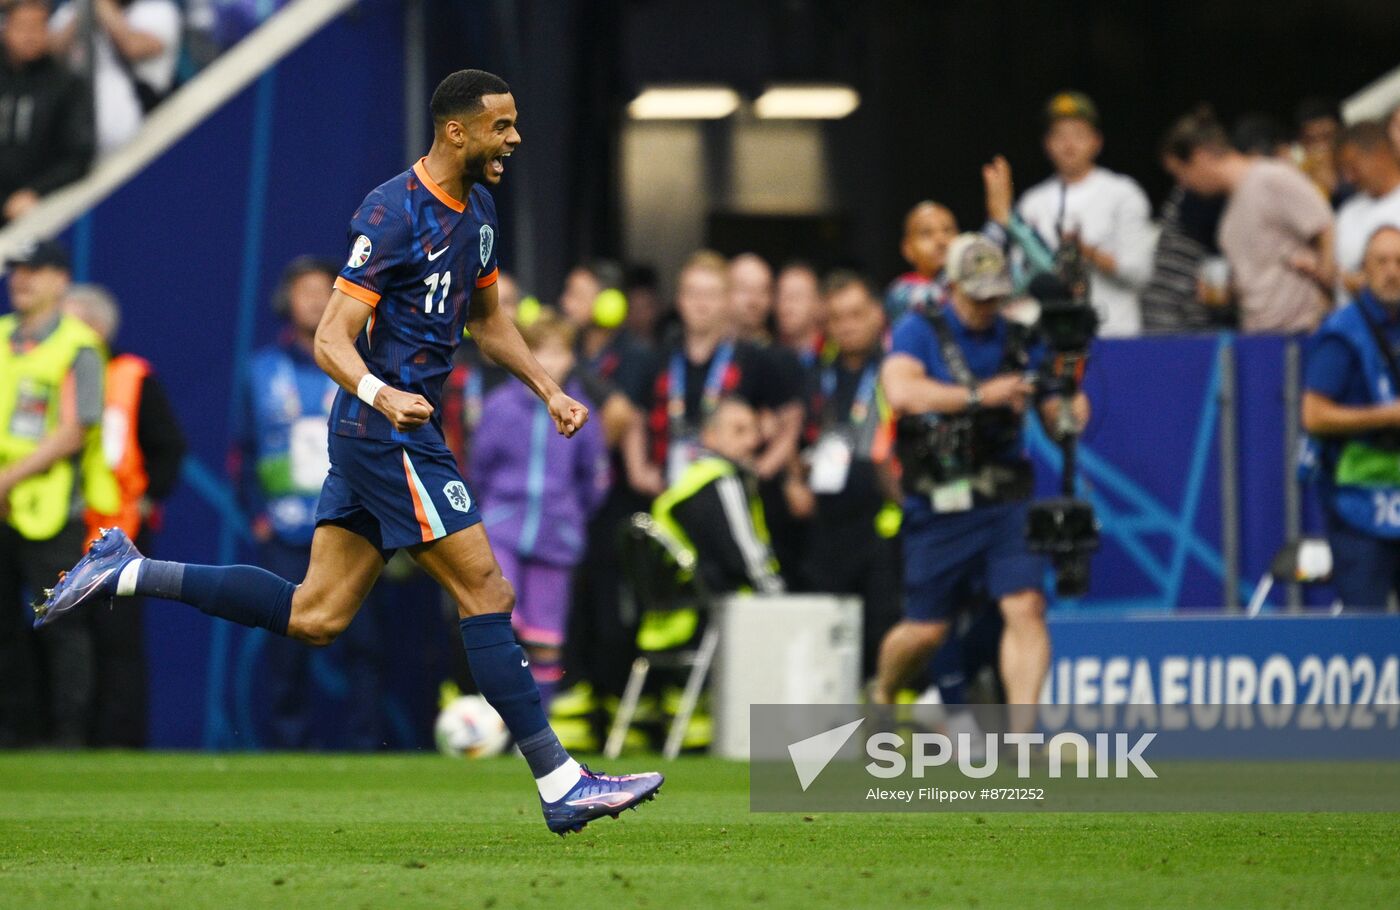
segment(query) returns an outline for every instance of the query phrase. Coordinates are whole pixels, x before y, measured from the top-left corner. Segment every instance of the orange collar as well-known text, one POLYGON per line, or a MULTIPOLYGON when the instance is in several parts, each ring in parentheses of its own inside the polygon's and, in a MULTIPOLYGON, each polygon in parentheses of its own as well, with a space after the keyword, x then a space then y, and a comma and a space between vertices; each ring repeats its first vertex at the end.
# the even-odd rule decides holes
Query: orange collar
POLYGON ((426 155, 414 164, 413 171, 427 190, 440 202, 455 212, 460 213, 464 212, 466 207, 465 203, 454 198, 432 179, 426 168, 426 155))

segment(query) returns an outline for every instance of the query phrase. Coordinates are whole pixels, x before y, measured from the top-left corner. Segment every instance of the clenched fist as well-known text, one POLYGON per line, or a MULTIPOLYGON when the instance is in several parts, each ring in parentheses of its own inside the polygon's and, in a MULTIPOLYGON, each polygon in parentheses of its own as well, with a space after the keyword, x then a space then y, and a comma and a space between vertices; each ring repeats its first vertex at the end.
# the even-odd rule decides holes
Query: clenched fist
POLYGON ((418 428, 428 421, 433 412, 432 406, 420 395, 385 386, 375 395, 374 407, 389 419, 395 430, 405 432, 418 428))

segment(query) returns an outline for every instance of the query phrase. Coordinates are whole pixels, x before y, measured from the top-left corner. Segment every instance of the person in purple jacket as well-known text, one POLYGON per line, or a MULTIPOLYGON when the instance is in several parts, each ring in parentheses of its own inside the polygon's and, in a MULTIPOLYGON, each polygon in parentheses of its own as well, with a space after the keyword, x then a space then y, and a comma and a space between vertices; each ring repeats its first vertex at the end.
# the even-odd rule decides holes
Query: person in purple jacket
MULTIPOLYGON (((530 660, 530 668, 546 708, 562 676, 561 655, 569 606, 572 569, 582 557, 586 524, 607 493, 610 480, 608 455, 599 423, 587 423, 571 440, 557 434, 548 411, 526 386, 505 383, 486 397, 469 459, 469 474, 504 575, 514 581, 518 601, 512 616, 513 627, 530 660)), ((569 378, 575 366, 572 326, 547 310, 537 321, 520 331, 543 368, 575 398, 589 406, 578 378, 569 378)))

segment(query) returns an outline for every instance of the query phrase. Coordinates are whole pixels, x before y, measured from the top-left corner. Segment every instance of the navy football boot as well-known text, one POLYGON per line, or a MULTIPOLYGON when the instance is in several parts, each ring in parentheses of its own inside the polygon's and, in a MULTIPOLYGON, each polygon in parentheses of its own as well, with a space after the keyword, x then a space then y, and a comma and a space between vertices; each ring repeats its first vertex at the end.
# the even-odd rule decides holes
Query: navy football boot
POLYGON ((551 831, 562 836, 568 833, 581 831, 590 821, 605 816, 617 817, 625 809, 634 809, 641 803, 654 799, 665 778, 656 772, 619 776, 613 776, 591 771, 582 765, 580 779, 564 798, 552 803, 541 801, 546 823, 551 831))
POLYGON ((115 594, 120 571, 129 561, 143 556, 120 528, 103 529, 86 554, 67 573, 61 573, 55 587, 44 591, 44 599, 33 604, 36 628, 45 625, 60 616, 86 603, 93 602, 110 601, 115 594))

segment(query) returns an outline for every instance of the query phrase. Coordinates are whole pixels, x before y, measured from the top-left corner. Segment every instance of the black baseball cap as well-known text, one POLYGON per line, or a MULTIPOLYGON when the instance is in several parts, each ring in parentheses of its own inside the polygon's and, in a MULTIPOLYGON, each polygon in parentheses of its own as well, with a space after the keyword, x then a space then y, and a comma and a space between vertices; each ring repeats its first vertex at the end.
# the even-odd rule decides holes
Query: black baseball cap
POLYGON ((25 245, 11 252, 6 258, 4 264, 7 270, 19 266, 34 268, 53 267, 67 272, 71 270, 70 257, 65 247, 56 241, 44 240, 25 245))

